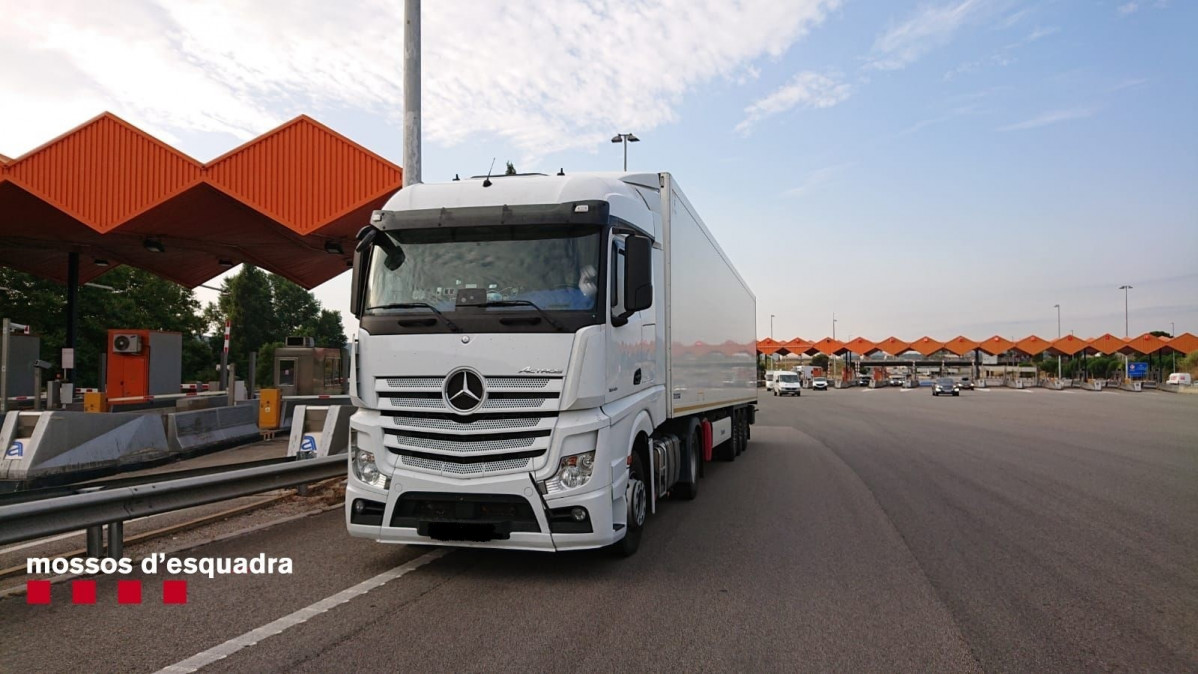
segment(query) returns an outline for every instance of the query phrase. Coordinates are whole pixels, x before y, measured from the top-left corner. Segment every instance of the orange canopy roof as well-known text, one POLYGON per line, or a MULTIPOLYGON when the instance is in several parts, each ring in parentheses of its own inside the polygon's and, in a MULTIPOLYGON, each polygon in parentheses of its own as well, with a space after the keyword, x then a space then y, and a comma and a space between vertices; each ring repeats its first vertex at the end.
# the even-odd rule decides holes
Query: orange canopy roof
POLYGON ((1148 333, 1145 333, 1133 339, 1128 340, 1126 350, 1138 354, 1147 355, 1155 353, 1163 347, 1165 347, 1169 344, 1161 338, 1148 333))
POLYGON ((1198 337, 1190 333, 1183 333, 1167 340, 1167 344, 1173 349, 1180 353, 1188 354, 1198 351, 1198 337))
POLYGON ((800 355, 814 352, 812 343, 798 337, 784 342, 783 347, 789 354, 800 355))
POLYGON ((1031 356, 1035 356, 1043 353, 1051 347, 1051 342, 1034 335, 1029 335, 1015 344, 1012 350, 1031 356))
POLYGON ((877 346, 872 342, 861 337, 857 337, 845 344, 845 348, 849 351, 860 356, 864 356, 879 350, 877 346))
POLYGON ((847 350, 842 342, 835 340, 830 337, 827 337, 811 345, 817 353, 822 353, 828 355, 838 355, 843 353, 847 350))
POLYGON ((1016 343, 996 335, 979 343, 979 349, 987 354, 997 356, 1005 353, 1011 350, 1016 343))
POLYGON ((1095 351, 1088 341, 1073 335, 1067 335, 1052 342, 1049 351, 1072 357, 1081 352, 1094 353, 1095 351))
POLYGON ((768 337, 757 341, 757 352, 764 355, 773 355, 782 350, 781 343, 771 338, 768 337))
POLYGON ((1127 342, 1108 333, 1099 337, 1089 340, 1090 346, 1098 353, 1109 355, 1122 352, 1122 350, 1126 348, 1127 342))
POLYGON ((875 345, 882 351, 892 356, 896 356, 910 350, 910 343, 900 340, 892 336, 880 342, 875 345))
POLYGON ((21 157, 0 163, 0 264, 61 282, 66 280, 68 252, 80 253, 79 282, 88 282, 118 264, 135 266, 192 288, 237 263, 252 263, 310 288, 344 272, 353 250, 354 235, 401 185, 402 169, 308 117, 302 115, 208 163, 199 162, 110 113, 104 113, 21 157), (160 244, 162 252, 151 252, 146 240, 160 244))
POLYGON ((925 356, 929 356, 945 348, 945 343, 933 339, 925 335, 911 343, 910 348, 925 356))
POLYGON ((979 343, 962 336, 958 336, 945 343, 945 348, 956 355, 961 356, 973 351, 979 347, 979 343))

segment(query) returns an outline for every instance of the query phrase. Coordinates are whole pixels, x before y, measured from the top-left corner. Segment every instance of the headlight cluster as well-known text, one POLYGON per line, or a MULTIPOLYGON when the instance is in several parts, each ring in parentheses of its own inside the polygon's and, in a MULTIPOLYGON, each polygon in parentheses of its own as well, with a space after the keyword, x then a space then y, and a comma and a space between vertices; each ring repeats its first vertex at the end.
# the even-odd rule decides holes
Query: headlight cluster
POLYGON ((357 440, 357 431, 351 430, 350 450, 352 457, 352 464, 355 476, 361 481, 369 485, 385 490, 389 488, 390 480, 388 476, 382 475, 377 466, 373 452, 359 448, 357 440))
POLYGON ((584 453, 566 456, 561 459, 558 471, 551 477, 545 481, 546 493, 553 493, 585 486, 592 477, 594 469, 595 450, 584 453))

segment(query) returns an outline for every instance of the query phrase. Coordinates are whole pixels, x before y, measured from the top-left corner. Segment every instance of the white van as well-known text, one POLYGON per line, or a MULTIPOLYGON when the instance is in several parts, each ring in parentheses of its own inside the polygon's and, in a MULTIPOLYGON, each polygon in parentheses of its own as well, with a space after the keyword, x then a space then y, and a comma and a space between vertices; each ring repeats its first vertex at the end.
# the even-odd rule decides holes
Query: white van
POLYGON ((765 387, 767 391, 773 391, 777 375, 780 371, 773 370, 769 370, 765 372, 765 387))
POLYGON ((800 379, 798 373, 782 371, 778 373, 775 378, 773 392, 774 396, 787 395, 801 396, 801 390, 800 379))
POLYGON ((1192 375, 1189 373, 1173 373, 1169 375, 1166 383, 1171 385, 1188 386, 1192 386, 1192 375))

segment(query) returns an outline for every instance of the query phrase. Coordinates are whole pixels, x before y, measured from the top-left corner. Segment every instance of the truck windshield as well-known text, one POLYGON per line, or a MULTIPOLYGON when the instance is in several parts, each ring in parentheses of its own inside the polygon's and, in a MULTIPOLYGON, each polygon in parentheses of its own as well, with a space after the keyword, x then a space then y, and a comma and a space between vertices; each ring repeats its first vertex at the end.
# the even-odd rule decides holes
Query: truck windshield
MULTIPOLYGON (((392 231, 382 232, 370 258, 365 315, 374 315, 416 310, 413 304, 427 305, 440 312, 451 312, 461 304, 481 305, 509 301, 531 303, 543 311, 595 311, 600 259, 600 231, 598 227, 558 226, 485 226, 392 231)), ((527 306, 498 306, 494 311, 528 311, 527 306)))

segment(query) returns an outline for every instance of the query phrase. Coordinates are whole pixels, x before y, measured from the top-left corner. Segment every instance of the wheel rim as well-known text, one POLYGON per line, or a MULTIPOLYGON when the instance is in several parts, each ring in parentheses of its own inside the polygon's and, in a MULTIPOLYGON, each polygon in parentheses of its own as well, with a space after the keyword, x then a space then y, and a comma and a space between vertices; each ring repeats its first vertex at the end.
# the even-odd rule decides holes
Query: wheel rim
POLYGON ((639 528, 644 524, 647 507, 647 503, 646 492, 644 484, 640 479, 634 477, 630 479, 626 489, 626 497, 628 504, 628 516, 631 526, 639 528))

